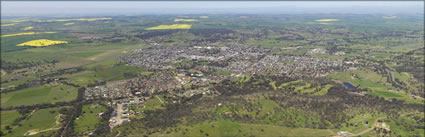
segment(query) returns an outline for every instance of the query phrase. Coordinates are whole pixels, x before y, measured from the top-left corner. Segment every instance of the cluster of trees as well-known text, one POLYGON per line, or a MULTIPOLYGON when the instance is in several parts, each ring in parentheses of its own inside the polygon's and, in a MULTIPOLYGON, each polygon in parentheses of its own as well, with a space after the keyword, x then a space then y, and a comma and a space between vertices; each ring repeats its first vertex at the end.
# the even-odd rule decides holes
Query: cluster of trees
POLYGON ((223 35, 233 33, 235 32, 233 30, 225 29, 192 29, 188 31, 188 32, 193 34, 197 36, 210 37, 223 35))
POLYGON ((20 60, 16 61, 7 61, 2 59, 1 62, 1 69, 6 70, 4 71, 11 72, 13 70, 24 68, 30 68, 28 67, 38 66, 42 64, 54 64, 60 61, 54 60, 50 60, 32 61, 24 61, 20 60))
POLYGON ((55 136, 78 136, 73 132, 74 130, 74 120, 82 114, 82 106, 87 102, 84 102, 84 96, 86 88, 82 87, 78 89, 78 95, 76 100, 74 102, 73 100, 72 108, 68 108, 70 109, 67 111, 65 110, 61 112, 63 112, 67 115, 66 116, 62 122, 62 126, 63 125, 59 130, 58 134, 55 136))
POLYGON ((77 73, 85 70, 81 67, 74 67, 76 68, 72 68, 60 69, 53 73, 51 73, 44 75, 40 76, 41 79, 49 79, 55 76, 59 76, 65 74, 72 74, 77 73))
MULTIPOLYGON (((272 124, 289 127, 316 128, 324 129, 329 128, 341 128, 347 125, 354 126, 349 120, 359 113, 368 113, 372 114, 385 113, 391 118, 396 118, 400 117, 400 110, 425 112, 423 106, 418 104, 407 104, 403 101, 395 99, 389 101, 381 97, 366 96, 362 96, 351 94, 355 89, 347 89, 344 85, 338 84, 324 78, 320 79, 315 79, 317 85, 331 84, 334 86, 329 89, 327 94, 322 96, 312 96, 296 94, 291 88, 274 90, 269 83, 272 79, 278 85, 294 80, 286 77, 270 76, 258 76, 254 75, 244 82, 227 80, 213 86, 222 95, 212 98, 204 98, 203 95, 196 95, 190 98, 173 98, 180 103, 174 103, 166 104, 164 109, 145 111, 145 117, 141 119, 133 119, 129 126, 143 134, 149 135, 157 132, 161 132, 170 128, 176 131, 185 131, 175 125, 179 124, 190 125, 207 121, 213 121, 223 119, 239 122, 247 123, 272 124), (272 110, 264 111, 264 106, 258 102, 260 97, 272 101, 280 105, 272 110), (222 112, 218 104, 226 108, 226 113, 222 112)), ((122 135, 130 134, 129 131, 123 131, 122 135)))
POLYGON ((163 36, 170 35, 174 33, 178 32, 178 30, 165 30, 161 31, 152 31, 146 32, 139 34, 136 35, 136 37, 143 39, 147 39, 159 36, 163 36))

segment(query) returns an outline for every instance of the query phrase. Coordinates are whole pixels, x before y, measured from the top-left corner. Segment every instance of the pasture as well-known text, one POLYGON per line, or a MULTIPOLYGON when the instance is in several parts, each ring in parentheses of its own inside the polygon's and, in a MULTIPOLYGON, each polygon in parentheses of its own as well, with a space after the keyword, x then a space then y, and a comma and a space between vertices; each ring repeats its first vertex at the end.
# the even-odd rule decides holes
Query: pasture
POLYGON ((30 114, 31 116, 26 119, 19 122, 20 126, 11 126, 12 128, 11 133, 7 133, 3 136, 7 137, 11 137, 24 136, 25 134, 30 135, 37 137, 42 136, 53 135, 55 131, 59 129, 61 125, 60 120, 64 117, 59 114, 58 110, 62 108, 60 107, 56 107, 58 108, 39 109, 30 114))
POLYGON ((253 124, 234 122, 230 121, 220 120, 221 121, 206 122, 198 124, 191 126, 185 126, 181 125, 177 127, 179 128, 186 129, 182 131, 175 132, 170 129, 171 133, 168 134, 160 133, 153 134, 153 136, 176 137, 182 136, 183 137, 189 137, 210 136, 214 137, 219 136, 225 136, 240 137, 245 136, 268 137, 293 136, 303 137, 316 136, 327 136, 334 135, 334 132, 324 129, 319 129, 297 128, 290 128, 272 125, 258 124, 253 124))
POLYGON ((43 86, 38 86, 24 89, 7 93, 1 93, 1 108, 4 108, 17 106, 26 105, 26 106, 31 105, 45 103, 52 103, 64 101, 71 101, 75 99, 76 99, 78 92, 77 94, 77 89, 74 87, 69 86, 65 85, 41 85, 43 86))
POLYGON ((74 122, 74 132, 78 134, 83 134, 88 131, 94 131, 96 127, 96 126, 100 121, 101 120, 99 116, 98 118, 99 113, 105 112, 106 110, 106 108, 104 106, 91 104, 86 104, 88 105, 84 105, 82 109, 82 115, 77 118, 74 122))

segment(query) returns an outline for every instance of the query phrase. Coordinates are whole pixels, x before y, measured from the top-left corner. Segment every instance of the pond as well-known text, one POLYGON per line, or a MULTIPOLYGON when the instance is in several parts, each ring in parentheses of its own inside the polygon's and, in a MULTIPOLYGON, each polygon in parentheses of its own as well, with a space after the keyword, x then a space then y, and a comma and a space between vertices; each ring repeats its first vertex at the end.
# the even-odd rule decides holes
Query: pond
POLYGON ((349 88, 355 88, 355 86, 348 82, 343 82, 343 84, 349 88))

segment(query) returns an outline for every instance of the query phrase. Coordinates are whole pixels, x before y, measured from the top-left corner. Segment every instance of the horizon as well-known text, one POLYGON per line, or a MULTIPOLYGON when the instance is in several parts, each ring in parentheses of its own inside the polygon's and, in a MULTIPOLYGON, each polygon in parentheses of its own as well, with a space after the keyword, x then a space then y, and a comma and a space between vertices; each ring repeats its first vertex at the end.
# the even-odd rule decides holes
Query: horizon
POLYGON ((52 2, 48 1, 37 2, 11 1, 1 1, 1 17, 16 16, 106 16, 117 16, 124 15, 128 16, 141 15, 168 14, 249 14, 424 14, 423 8, 425 3, 418 1, 401 2, 363 1, 341 1, 337 2, 331 1, 311 2, 303 1, 299 2, 287 1, 270 1, 266 2, 254 1, 205 1, 201 2, 197 1, 170 1, 148 2, 140 1, 134 2, 124 1, 126 2, 108 1, 97 2, 91 1, 66 1, 60 2, 56 1, 52 2))

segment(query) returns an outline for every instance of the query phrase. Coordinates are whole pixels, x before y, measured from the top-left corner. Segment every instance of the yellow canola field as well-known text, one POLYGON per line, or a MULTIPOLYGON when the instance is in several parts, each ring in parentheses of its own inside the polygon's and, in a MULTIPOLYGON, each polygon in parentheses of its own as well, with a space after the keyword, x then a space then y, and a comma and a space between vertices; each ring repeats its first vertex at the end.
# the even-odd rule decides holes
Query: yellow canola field
POLYGON ((175 19, 174 22, 180 22, 178 21, 189 22, 193 22, 198 20, 192 19, 175 19))
POLYGON ((12 26, 17 24, 3 24, 0 26, 12 26))
POLYGON ((34 29, 32 28, 34 27, 30 26, 25 28, 22 30, 27 30, 34 29))
POLYGON ((338 19, 319 19, 314 21, 322 22, 326 22, 339 21, 338 19))
POLYGON ((7 37, 16 36, 25 35, 29 35, 44 34, 52 34, 57 32, 25 32, 23 33, 9 34, 1 35, 1 37, 7 37))
POLYGON ((327 25, 332 23, 321 22, 317 24, 320 24, 327 25))
POLYGON ((175 24, 171 25, 161 25, 153 27, 147 28, 144 30, 154 30, 169 29, 190 29, 192 25, 188 24, 175 24))
POLYGON ((200 16, 200 18, 204 18, 202 19, 208 18, 208 16, 200 16))
POLYGON ((399 18, 397 16, 383 16, 384 19, 392 19, 399 18))
POLYGON ((78 19, 57 19, 51 20, 41 21, 44 22, 58 22, 73 21, 91 21, 104 20, 108 20, 113 18, 80 18, 78 19))
POLYGON ((64 25, 66 26, 75 24, 73 23, 65 23, 64 25))
POLYGON ((65 41, 57 41, 45 39, 40 39, 38 40, 34 40, 19 44, 16 46, 31 46, 40 47, 53 45, 60 44, 66 44, 69 42, 65 41))

